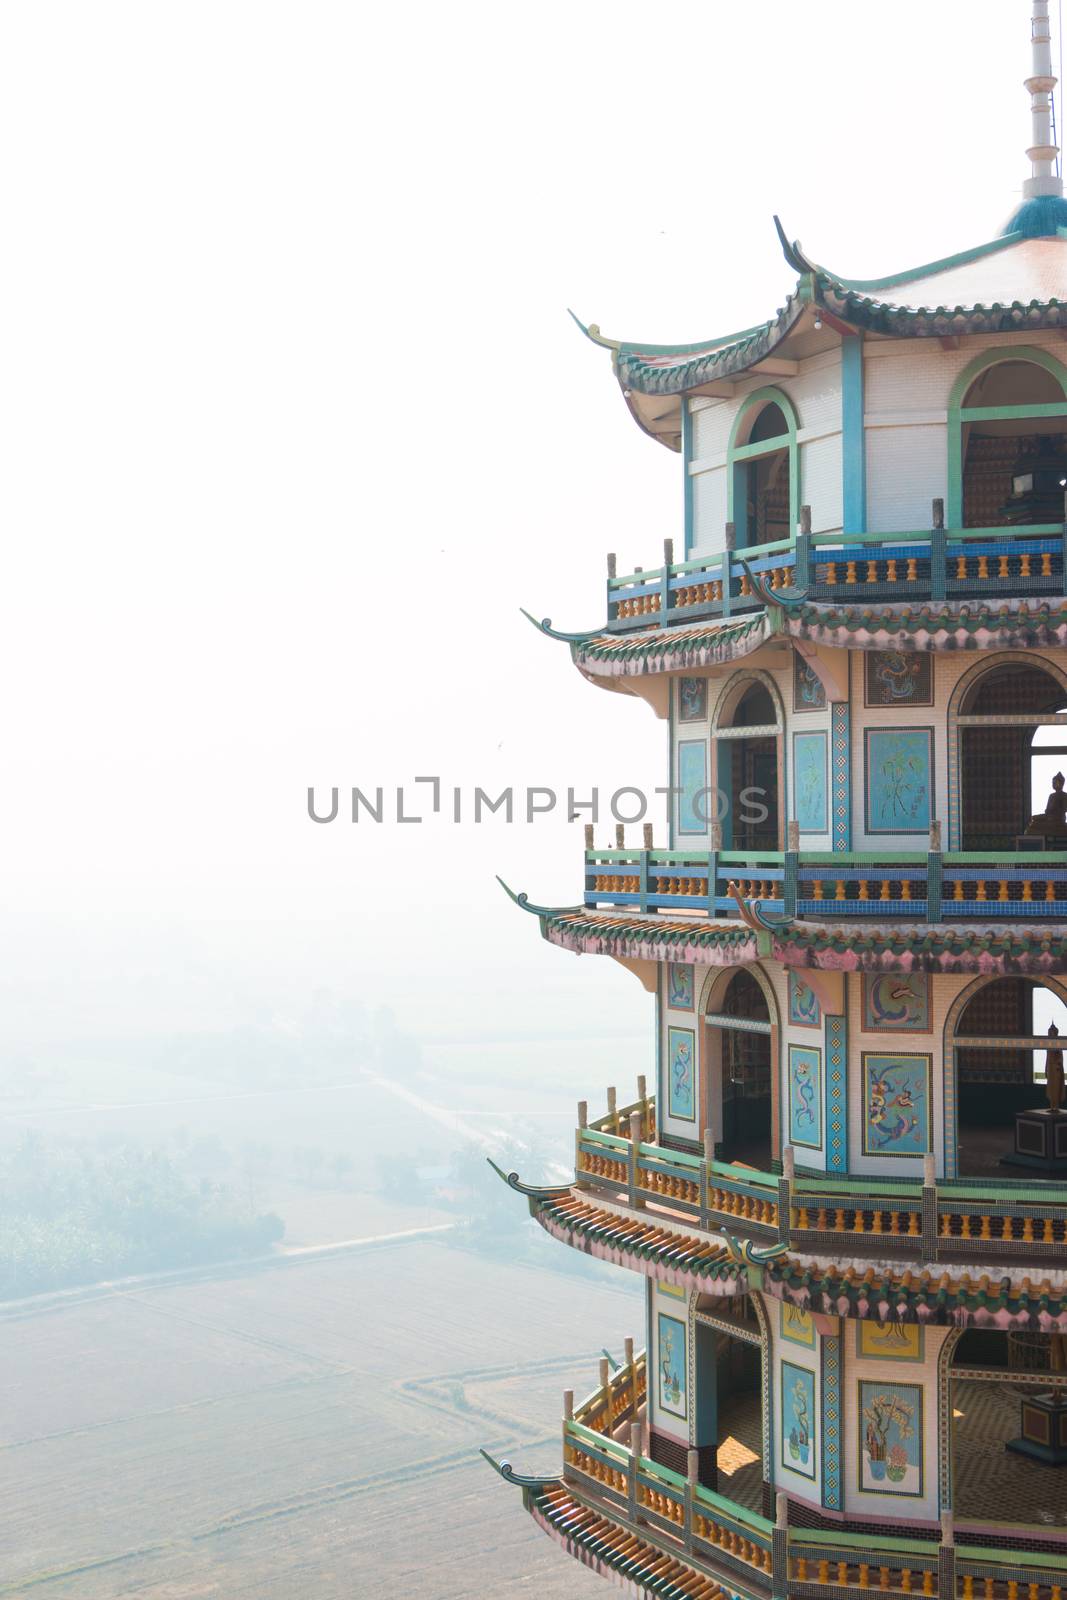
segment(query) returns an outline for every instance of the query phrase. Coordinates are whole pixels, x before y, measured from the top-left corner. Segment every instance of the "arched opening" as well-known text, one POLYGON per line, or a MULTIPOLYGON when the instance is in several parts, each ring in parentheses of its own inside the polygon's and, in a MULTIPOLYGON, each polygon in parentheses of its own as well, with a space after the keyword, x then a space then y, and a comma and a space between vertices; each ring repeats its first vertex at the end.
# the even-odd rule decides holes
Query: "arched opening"
POLYGON ((959 743, 960 789, 960 848, 964 851, 1016 851, 1022 849, 1067 848, 1066 802, 1056 802, 1053 778, 1067 760, 1064 723, 1056 720, 1064 715, 1067 694, 1057 677, 1037 663, 1011 662, 982 673, 963 695, 956 720, 959 743))
POLYGON ((960 411, 963 527, 973 528, 1062 523, 1067 482, 1067 422, 1064 387, 1057 373, 1031 359, 1010 359, 985 366, 967 388, 960 411))
MULTIPOLYGON (((1047 1037, 1050 1024, 1057 1026, 1060 1039, 1067 1040, 1067 1006, 1062 993, 1035 980, 1012 976, 983 981, 960 997, 962 1002, 950 1012, 946 1027, 945 1056, 947 1067, 955 1072, 957 1171, 960 1177, 1056 1178, 1055 1170, 1043 1164, 1038 1151, 1028 1154, 1027 1147, 1048 1120, 1047 1058, 1049 1049, 1063 1048, 1047 1037)), ((1067 1161, 1061 1180, 1067 1182, 1067 1161)))
POLYGON ((717 787, 725 802, 722 829, 724 848, 751 853, 781 850, 781 771, 782 719, 779 705, 769 686, 757 678, 744 681, 726 699, 727 710, 719 716, 716 726, 717 787))
POLYGON ((796 414, 783 391, 769 388, 751 396, 739 412, 729 446, 730 519, 734 522, 736 546, 743 549, 792 538, 797 521, 799 496, 796 414))
POLYGON ((952 1353, 949 1371, 953 1510, 957 1523, 994 1522, 1063 1531, 1067 1526, 1067 1358, 1062 1334, 982 1330, 965 1331, 952 1353))
POLYGON ((767 1171, 773 1158, 777 1036, 769 995, 751 969, 738 969, 713 993, 707 1021, 707 1124, 715 1130, 715 1158, 767 1171))
POLYGON ((698 1450, 700 1483, 758 1514, 763 1512, 762 1406, 763 1376, 762 1332, 749 1296, 727 1299, 706 1299, 699 1303, 695 1315, 698 1450))

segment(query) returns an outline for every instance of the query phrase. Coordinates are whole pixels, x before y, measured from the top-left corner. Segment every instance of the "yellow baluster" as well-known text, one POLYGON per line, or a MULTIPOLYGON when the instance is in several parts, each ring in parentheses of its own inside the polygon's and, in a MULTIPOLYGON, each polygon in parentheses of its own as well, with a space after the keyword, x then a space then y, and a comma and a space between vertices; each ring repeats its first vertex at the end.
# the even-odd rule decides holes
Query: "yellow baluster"
POLYGON ((980 555, 978 559, 978 579, 988 579, 989 575, 988 566, 988 556, 984 555, 980 555))
POLYGON ((985 902, 987 898, 985 880, 979 879, 977 883, 976 901, 981 902, 985 902))
POLYGON ((1022 887, 1022 902, 1027 903, 1032 901, 1032 884, 1030 880, 1024 880, 1022 887))
POLYGON ((954 880, 954 888, 952 898, 956 901, 963 901, 964 897, 963 886, 963 880, 954 880))
POLYGON ((957 564, 956 577, 959 581, 967 578, 967 561, 965 556, 961 554, 956 557, 957 564))
POLYGON ((998 901, 1002 903, 1008 901, 1009 897, 1008 890, 1008 884, 1006 880, 999 880, 998 901))
POLYGON ((910 880, 902 880, 901 885, 901 900, 907 902, 911 901, 910 880))
POLYGON ((1008 562, 1008 556, 1003 554, 998 557, 998 568, 997 577, 1005 579, 1009 577, 1008 562))
POLYGON ((911 582, 917 581, 917 558, 913 557, 907 558, 906 581, 911 582))
POLYGON ((1051 552, 1043 552, 1041 556, 1041 577, 1051 577, 1051 552))
POLYGON ((857 582, 856 569, 856 563, 853 559, 846 562, 846 574, 845 583, 853 586, 857 582))
POLYGON ((826 564, 826 574, 825 581, 828 586, 837 585, 837 563, 832 561, 826 564))
POLYGON ((898 581, 897 566, 897 562, 896 558, 887 558, 887 570, 886 574, 887 582, 894 583, 898 581))
POLYGON ((891 898, 890 891, 890 880, 882 880, 880 896, 880 901, 887 901, 891 898))
POLYGON ((871 584, 877 583, 878 579, 877 570, 877 561, 873 559, 869 559, 867 563, 867 582, 871 584))
POLYGON ((842 901, 846 899, 845 888, 845 880, 836 880, 835 885, 835 900, 842 901))
POLYGON ((867 879, 860 879, 858 887, 858 898, 862 901, 867 901, 869 898, 869 885, 867 879))
POLYGON ((1031 575, 1031 557, 1029 552, 1022 554, 1020 558, 1020 577, 1028 579, 1031 575))

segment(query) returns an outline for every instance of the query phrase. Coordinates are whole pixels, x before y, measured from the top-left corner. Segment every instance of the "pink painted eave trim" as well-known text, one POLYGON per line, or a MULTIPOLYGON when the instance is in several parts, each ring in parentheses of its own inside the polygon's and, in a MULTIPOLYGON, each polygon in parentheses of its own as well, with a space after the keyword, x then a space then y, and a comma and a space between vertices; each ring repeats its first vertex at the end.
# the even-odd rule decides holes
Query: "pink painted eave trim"
POLYGON ((537 1221, 553 1238, 595 1258, 637 1272, 655 1281, 669 1284, 706 1295, 726 1297, 747 1292, 742 1274, 731 1274, 728 1278, 712 1279, 676 1268, 663 1268, 651 1259, 636 1256, 619 1247, 604 1244, 579 1235, 554 1219, 538 1212, 537 1221))

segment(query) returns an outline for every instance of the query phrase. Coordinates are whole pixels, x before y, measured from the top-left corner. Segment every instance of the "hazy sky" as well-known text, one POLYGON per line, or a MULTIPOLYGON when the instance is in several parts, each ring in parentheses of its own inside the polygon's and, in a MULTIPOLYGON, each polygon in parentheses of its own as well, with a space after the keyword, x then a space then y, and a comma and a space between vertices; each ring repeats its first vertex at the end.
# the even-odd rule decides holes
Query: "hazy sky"
POLYGON ((560 5, 138 4, 9 4, 0 18, 0 197, 5 223, 3 660, 5 693, 3 1029, 22 1041, 222 1027, 297 1015, 318 986, 390 1003, 413 1031, 431 1035, 645 1030, 648 999, 614 964, 551 951, 493 883, 495 871, 542 902, 572 903, 580 894, 579 826, 312 826, 305 813, 306 785, 395 785, 423 772, 472 788, 660 781, 665 731, 643 704, 593 688, 518 615, 521 604, 569 629, 602 621, 604 553, 655 566, 665 534, 680 536, 680 461, 637 431, 614 384, 607 355, 582 339, 564 307, 616 336, 689 341, 762 321, 793 286, 772 230, 773 211, 816 257, 848 275, 888 273, 994 236, 1020 194, 1028 132, 1028 0, 907 0, 819 15, 793 4, 560 5))

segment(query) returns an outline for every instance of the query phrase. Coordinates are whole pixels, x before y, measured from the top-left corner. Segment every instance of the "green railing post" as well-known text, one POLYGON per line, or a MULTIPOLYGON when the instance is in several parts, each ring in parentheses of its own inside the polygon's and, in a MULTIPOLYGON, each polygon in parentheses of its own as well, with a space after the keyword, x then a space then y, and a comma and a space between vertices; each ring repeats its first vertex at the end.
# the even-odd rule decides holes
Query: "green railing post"
POLYGON ((939 1222, 936 1183, 936 1156, 931 1152, 927 1152, 923 1159, 924 1163, 921 1216, 923 1261, 929 1263, 936 1262, 938 1255, 939 1222))
POLYGON ((941 1514, 941 1542, 938 1553, 938 1592, 939 1600, 955 1600, 957 1589, 953 1512, 949 1510, 941 1514))
POLYGON ((715 1138, 712 1128, 706 1126, 703 1133, 703 1160, 701 1166, 701 1225, 705 1230, 710 1227, 710 1191, 713 1172, 715 1138))
POLYGON ((800 520, 795 549, 795 588, 805 592, 810 582, 811 564, 811 506, 804 505, 800 509, 800 520))
POLYGON ((932 525, 930 546, 931 574, 931 600, 942 600, 946 599, 946 536, 944 522, 944 501, 940 498, 934 498, 933 505, 932 525))
POLYGON ((588 1187, 588 1185, 582 1176, 581 1159, 581 1137, 587 1126, 588 1118, 588 1103, 584 1100, 580 1100, 577 1107, 578 1123, 575 1135, 575 1178, 577 1186, 588 1187))
POLYGON ((660 583, 660 612, 661 618, 665 623, 668 619, 667 615, 670 604, 670 585, 673 563, 673 539, 667 537, 664 541, 664 565, 660 583))
POLYGON ((636 1526, 638 1518, 638 1503, 637 1499, 638 1475, 642 1446, 642 1424, 635 1420, 631 1425, 630 1434, 630 1451, 627 1468, 628 1515, 631 1526, 636 1526))
POLYGON ((718 853, 723 847, 723 823, 710 821, 707 827, 711 847, 707 856, 707 915, 712 918, 715 913, 715 899, 718 893, 718 853))
POLYGON ((643 913, 648 912, 649 882, 649 865, 653 831, 652 824, 646 822, 643 826, 643 845, 639 858, 639 910, 643 913))
POLYGON ((1062 585, 1067 585, 1067 493, 1065 493, 1064 520, 1061 531, 1061 559, 1062 563, 1061 576, 1062 585))
POLYGON ((732 610, 731 591, 731 560, 735 545, 735 538, 736 534, 735 525, 731 520, 725 523, 724 534, 724 550, 722 558, 722 614, 725 618, 730 615, 732 610))
POLYGON ((643 1136, 642 1117, 640 1112, 635 1111, 630 1114, 629 1125, 630 1142, 629 1149, 628 1184, 630 1205, 636 1209, 644 1208, 645 1201, 639 1190, 639 1148, 643 1136))
POLYGON ((787 827, 787 849, 784 856, 783 877, 783 912, 786 918, 795 918, 796 912, 800 836, 799 823, 795 820, 789 820, 787 827))
POLYGON ((927 923, 937 923, 941 921, 942 913, 942 895, 943 861, 941 845, 941 822, 931 821, 929 847, 927 862, 927 923))
POLYGON ((771 1537, 772 1573, 772 1600, 787 1600, 789 1571, 788 1495, 779 1490, 775 1498, 775 1524, 771 1537))
POLYGON ((699 1480, 699 1452, 691 1447, 687 1452, 687 1478, 684 1492, 683 1513, 683 1537, 687 1551, 692 1552, 694 1539, 693 1526, 693 1516, 694 1502, 699 1480))
POLYGON ((617 572, 616 553, 607 553, 607 616, 609 625, 618 618, 618 604, 613 598, 612 584, 617 572))
POLYGON ((791 1210, 791 1191, 795 1176, 795 1152, 792 1146, 788 1144, 783 1147, 782 1156, 783 1173, 778 1183, 778 1243, 790 1244, 791 1210))

